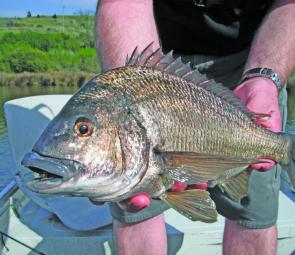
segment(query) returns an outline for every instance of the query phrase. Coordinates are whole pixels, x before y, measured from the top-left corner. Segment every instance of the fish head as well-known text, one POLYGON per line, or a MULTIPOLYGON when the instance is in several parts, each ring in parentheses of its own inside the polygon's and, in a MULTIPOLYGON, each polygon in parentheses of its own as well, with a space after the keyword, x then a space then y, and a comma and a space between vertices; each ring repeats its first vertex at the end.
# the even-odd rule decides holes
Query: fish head
POLYGON ((123 93, 103 84, 93 81, 87 84, 71 98, 61 111, 50 123, 34 146, 31 152, 25 155, 22 164, 35 172, 40 173, 40 177, 26 184, 34 192, 49 194, 58 194, 74 196, 85 196, 103 201, 111 201, 125 194, 142 179, 147 168, 148 161, 149 147, 145 129, 132 112, 131 107, 132 103, 130 98, 123 93))

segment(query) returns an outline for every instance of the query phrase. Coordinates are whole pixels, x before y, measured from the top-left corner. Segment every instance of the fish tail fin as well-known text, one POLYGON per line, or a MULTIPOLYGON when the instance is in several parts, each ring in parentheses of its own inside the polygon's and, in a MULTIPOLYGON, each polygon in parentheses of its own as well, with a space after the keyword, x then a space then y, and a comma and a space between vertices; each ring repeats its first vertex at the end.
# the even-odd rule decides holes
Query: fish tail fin
POLYGON ((209 197, 209 192, 202 190, 194 189, 190 189, 192 190, 187 190, 179 192, 166 192, 159 198, 168 204, 168 205, 183 215, 193 221, 200 221, 210 223, 217 221, 217 213, 214 201, 209 197))
POLYGON ((288 175, 291 182, 291 186, 295 189, 295 135, 289 134, 284 134, 287 135, 290 140, 290 146, 288 158, 289 159, 287 164, 283 165, 283 167, 286 171, 288 175))

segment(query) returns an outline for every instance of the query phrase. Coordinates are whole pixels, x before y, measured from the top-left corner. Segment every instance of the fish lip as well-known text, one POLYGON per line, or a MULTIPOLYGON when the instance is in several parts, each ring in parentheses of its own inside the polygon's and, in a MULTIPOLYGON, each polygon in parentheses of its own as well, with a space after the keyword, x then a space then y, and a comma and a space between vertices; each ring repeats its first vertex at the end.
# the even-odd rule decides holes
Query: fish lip
POLYGON ((40 179, 42 180, 35 179, 26 183, 26 187, 30 189, 31 191, 43 194, 49 194, 53 192, 54 194, 54 190, 59 187, 58 186, 62 185, 63 181, 62 179, 58 178, 52 178, 48 179, 40 179))
POLYGON ((24 157, 21 162, 22 165, 30 169, 31 171, 38 172, 38 170, 41 172, 46 172, 50 174, 52 174, 56 176, 56 178, 61 178, 63 182, 68 180, 79 173, 81 173, 84 169, 83 165, 75 161, 67 159, 63 159, 55 158, 48 156, 44 156, 34 151, 27 153, 24 157))

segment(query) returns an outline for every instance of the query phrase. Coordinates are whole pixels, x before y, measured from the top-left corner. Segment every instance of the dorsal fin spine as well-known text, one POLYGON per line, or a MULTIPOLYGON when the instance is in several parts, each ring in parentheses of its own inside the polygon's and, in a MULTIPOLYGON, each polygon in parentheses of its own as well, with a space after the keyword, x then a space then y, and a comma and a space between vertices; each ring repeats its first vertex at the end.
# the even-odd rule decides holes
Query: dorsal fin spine
POLYGON ((131 55, 128 61, 127 65, 131 65, 135 58, 136 58, 137 52, 138 47, 136 46, 131 55))
POLYGON ((209 80, 205 74, 201 74, 198 69, 191 69, 190 63, 184 64, 179 56, 176 60, 173 56, 173 51, 171 51, 165 55, 162 53, 161 48, 159 48, 148 55, 146 53, 152 49, 153 42, 151 43, 140 53, 137 52, 138 47, 135 48, 130 57, 126 62, 126 66, 140 67, 147 68, 160 71, 174 76, 185 80, 196 85, 201 87, 206 90, 212 93, 216 96, 222 99, 237 108, 245 114, 251 119, 253 119, 252 115, 247 108, 242 105, 239 98, 232 93, 229 89, 220 84, 216 83, 213 79, 209 80))
POLYGON ((155 55, 156 57, 156 53, 157 55, 161 50, 161 48, 159 48, 155 51, 148 57, 147 58, 143 65, 143 67, 147 67, 145 68, 149 67, 149 64, 151 60, 152 60, 155 55))
POLYGON ((154 42, 150 43, 147 47, 143 49, 143 51, 139 54, 134 62, 134 66, 137 66, 142 64, 141 62, 142 58, 144 58, 146 53, 152 48, 153 43, 154 42))

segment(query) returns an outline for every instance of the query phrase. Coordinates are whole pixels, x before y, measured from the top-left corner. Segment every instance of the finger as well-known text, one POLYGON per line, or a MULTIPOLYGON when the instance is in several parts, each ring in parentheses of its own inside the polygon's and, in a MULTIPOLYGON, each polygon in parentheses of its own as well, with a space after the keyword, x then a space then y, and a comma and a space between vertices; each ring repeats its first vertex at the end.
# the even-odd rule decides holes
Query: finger
POLYGON ((273 168, 276 162, 274 160, 268 159, 259 159, 264 162, 259 163, 255 163, 251 164, 251 167, 256 170, 263 171, 269 170, 273 168))
POLYGON ((253 114, 255 118, 253 122, 255 123, 255 124, 267 129, 271 129, 272 127, 272 125, 270 121, 271 121, 272 113, 268 114, 261 114, 253 113, 253 114))
POLYGON ((130 212, 137 212, 142 210, 150 206, 151 201, 150 200, 150 195, 147 193, 138 193, 131 198, 122 202, 118 203, 119 207, 125 211, 130 212))
POLYGON ((265 115, 269 115, 269 117, 265 117, 259 118, 256 117, 254 121, 256 124, 273 131, 275 132, 279 132, 281 128, 281 118, 279 108, 278 101, 276 98, 268 101, 264 101, 259 97, 253 97, 246 105, 248 109, 253 112, 260 113, 264 113, 265 115))
POLYGON ((188 185, 187 184, 176 181, 175 181, 173 185, 169 190, 169 191, 176 192, 182 191, 186 189, 188 185))
POLYGON ((191 188, 196 189, 207 190, 208 186, 207 182, 203 182, 199 183, 191 185, 191 188))
POLYGON ((279 132, 281 129, 281 118, 279 108, 278 91, 276 87, 272 81, 260 77, 256 77, 248 80, 239 85, 234 91, 234 92, 241 100, 249 110, 253 113, 255 118, 254 122, 257 124, 274 132, 279 132), (269 115, 269 118, 264 118, 263 115, 265 116, 269 115), (268 92, 266 97, 266 91, 268 92), (258 119, 256 118, 258 114, 258 119))
POLYGON ((133 196, 133 197, 129 199, 129 202, 132 206, 136 208, 140 208, 142 209, 150 206, 150 195, 147 193, 139 193, 133 196))
POLYGON ((270 117, 271 119, 272 114, 271 116, 271 112, 270 114, 266 114, 262 113, 251 112, 252 116, 253 114, 254 121, 257 121, 264 122, 268 120, 269 120, 270 117))
POLYGON ((254 121, 254 123, 264 128, 271 130, 272 128, 272 127, 271 123, 264 123, 260 121, 254 121))

